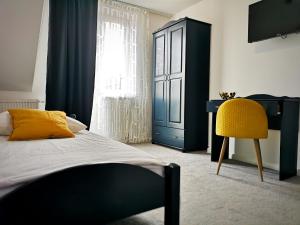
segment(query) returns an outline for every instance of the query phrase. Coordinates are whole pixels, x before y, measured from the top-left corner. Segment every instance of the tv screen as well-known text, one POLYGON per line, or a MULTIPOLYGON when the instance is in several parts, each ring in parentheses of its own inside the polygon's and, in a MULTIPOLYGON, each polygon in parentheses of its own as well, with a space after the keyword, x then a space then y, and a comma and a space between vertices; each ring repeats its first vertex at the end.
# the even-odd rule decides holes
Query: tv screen
POLYGON ((248 37, 248 41, 249 43, 267 39, 273 37, 285 35, 291 33, 300 31, 300 0, 264 0, 253 4, 249 6, 249 14, 248 37))

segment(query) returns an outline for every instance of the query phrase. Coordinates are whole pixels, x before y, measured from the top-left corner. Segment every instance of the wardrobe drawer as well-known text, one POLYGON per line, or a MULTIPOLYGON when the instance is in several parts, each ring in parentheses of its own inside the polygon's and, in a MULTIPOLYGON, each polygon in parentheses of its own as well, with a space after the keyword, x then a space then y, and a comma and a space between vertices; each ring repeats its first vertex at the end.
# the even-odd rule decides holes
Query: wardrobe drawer
POLYGON ((182 149, 184 148, 184 130, 171 128, 166 127, 162 127, 156 126, 157 127, 153 127, 153 142, 155 143, 159 143, 170 146, 182 149))

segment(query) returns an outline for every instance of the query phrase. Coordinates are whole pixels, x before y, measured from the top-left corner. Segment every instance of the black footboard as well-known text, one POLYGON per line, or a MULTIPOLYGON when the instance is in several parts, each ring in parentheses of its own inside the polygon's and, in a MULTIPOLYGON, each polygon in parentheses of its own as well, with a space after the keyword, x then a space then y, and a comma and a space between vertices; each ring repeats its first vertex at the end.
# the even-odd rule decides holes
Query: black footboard
POLYGON ((180 213, 180 167, 175 164, 171 164, 165 168, 165 225, 179 225, 180 213))
POLYGON ((179 195, 180 175, 179 166, 172 164, 165 168, 165 176, 162 177, 147 169, 137 166, 125 164, 98 164, 96 165, 88 165, 69 168, 43 177, 19 188, 4 197, 0 201, 0 224, 3 225, 39 224, 43 225, 80 224, 98 225, 103 224, 119 219, 160 207, 165 206, 165 225, 179 225, 179 195))

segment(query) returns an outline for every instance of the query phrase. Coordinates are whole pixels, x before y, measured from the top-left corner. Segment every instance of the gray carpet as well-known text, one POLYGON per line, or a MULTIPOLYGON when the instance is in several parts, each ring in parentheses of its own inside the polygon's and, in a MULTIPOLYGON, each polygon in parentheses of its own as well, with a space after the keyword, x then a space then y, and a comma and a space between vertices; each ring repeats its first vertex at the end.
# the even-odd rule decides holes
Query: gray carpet
MULTIPOLYGON (((140 149, 158 157, 168 162, 175 162, 181 166, 181 225, 300 225, 300 177, 296 177, 283 181, 277 181, 277 175, 274 171, 268 170, 264 170, 264 182, 260 182, 257 167, 235 163, 230 160, 224 163, 221 168, 220 176, 215 175, 217 164, 210 162, 210 155, 201 152, 191 153, 184 153, 156 145, 149 144, 133 145, 140 149)), ((157 209, 113 223, 112 225, 163 225, 163 209, 157 209)))

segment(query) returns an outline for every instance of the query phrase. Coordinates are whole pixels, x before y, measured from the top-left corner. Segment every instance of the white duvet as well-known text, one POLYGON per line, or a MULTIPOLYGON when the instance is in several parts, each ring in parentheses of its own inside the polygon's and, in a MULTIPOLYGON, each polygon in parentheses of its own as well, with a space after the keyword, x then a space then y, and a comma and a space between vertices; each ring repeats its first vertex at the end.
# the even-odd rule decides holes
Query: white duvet
POLYGON ((30 141, 7 141, 7 137, 0 136, 0 191, 35 179, 47 174, 70 167, 81 165, 103 163, 124 163, 142 166, 151 170, 163 176, 163 166, 168 164, 161 162, 144 152, 135 148, 89 132, 84 131, 77 134, 75 138, 38 140, 30 141))

